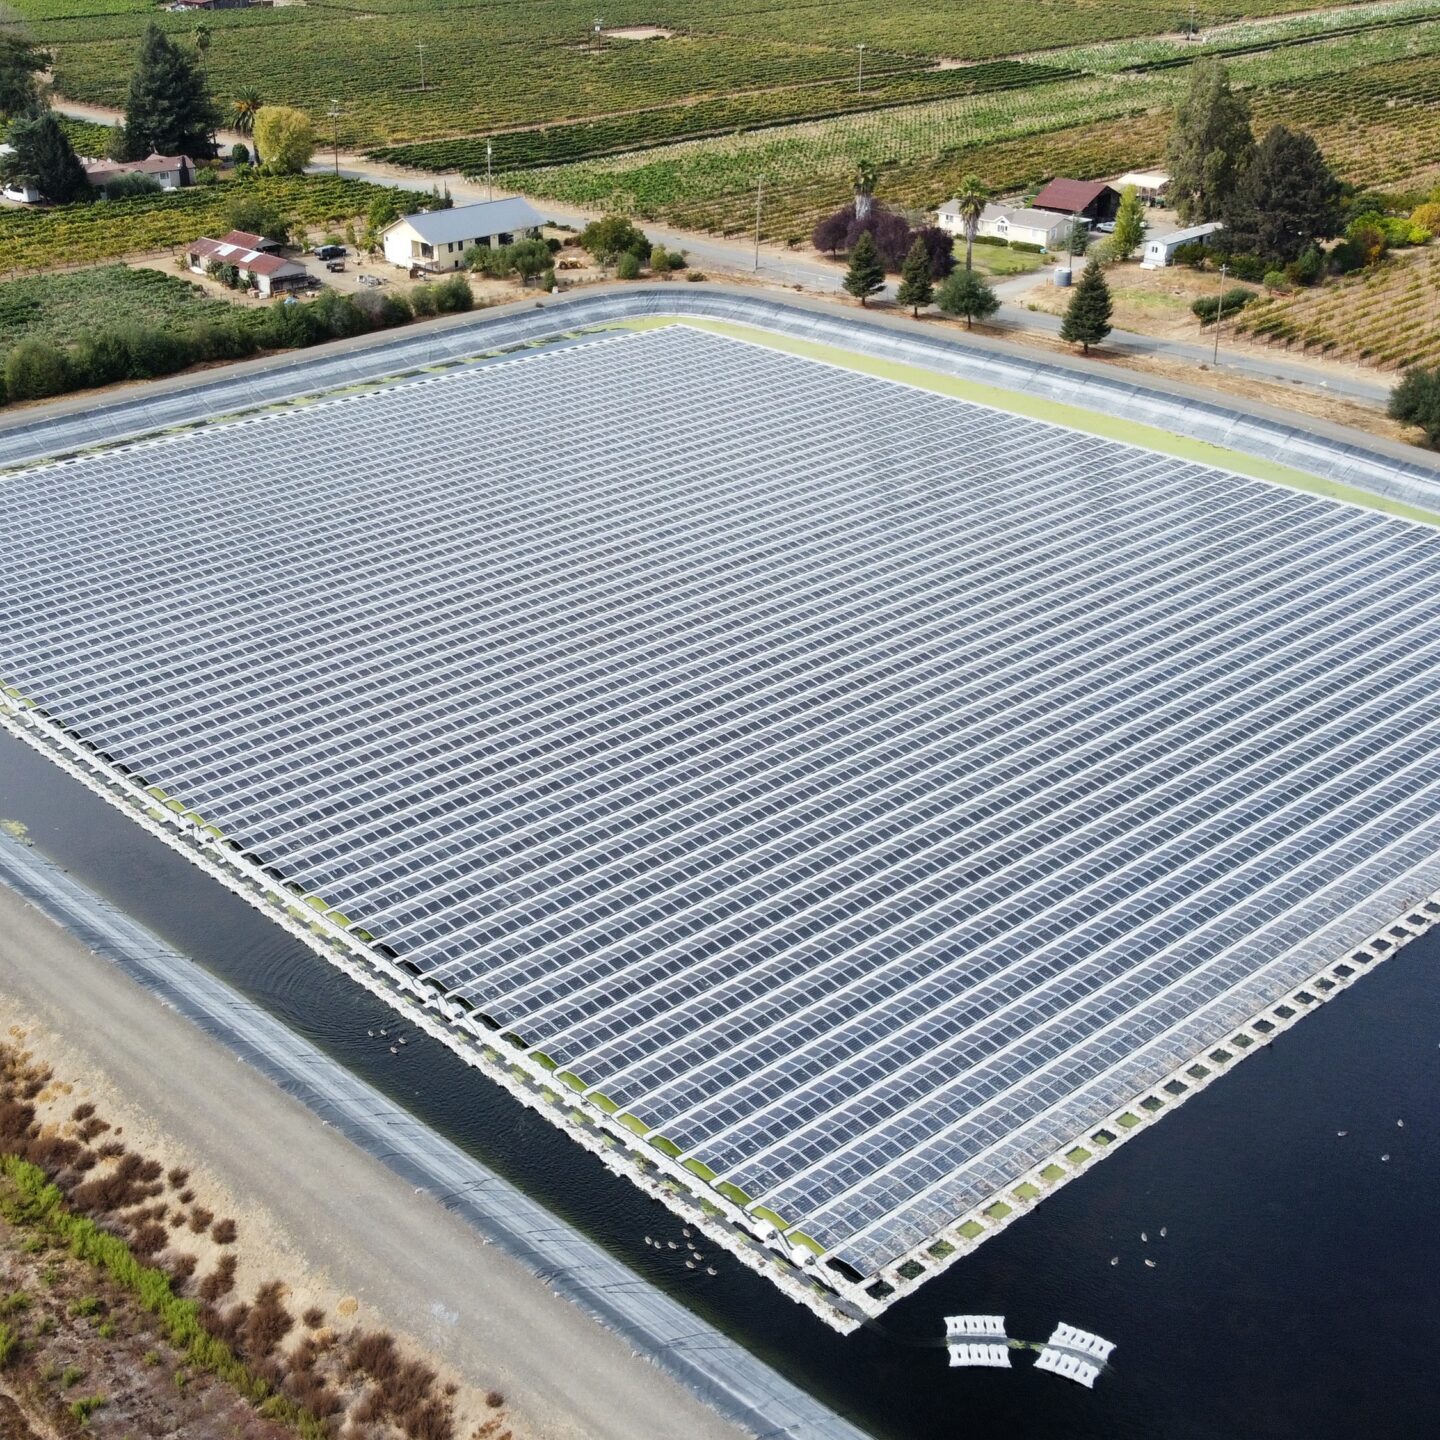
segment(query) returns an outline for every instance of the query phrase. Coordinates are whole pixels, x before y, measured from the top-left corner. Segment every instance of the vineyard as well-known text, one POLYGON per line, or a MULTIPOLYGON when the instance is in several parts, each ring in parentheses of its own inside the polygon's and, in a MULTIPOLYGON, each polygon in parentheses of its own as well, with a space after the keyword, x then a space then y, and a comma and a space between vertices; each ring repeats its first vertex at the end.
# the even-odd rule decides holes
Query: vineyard
POLYGON ((216 186, 52 209, 0 209, 0 257, 8 274, 50 269, 58 265, 84 264, 179 247, 198 237, 228 228, 224 219, 228 205, 240 186, 304 226, 333 228, 365 213, 377 194, 394 195, 402 207, 417 208, 430 200, 429 195, 387 189, 364 182, 329 176, 261 177, 216 186))
POLYGON ((1392 257, 1377 267, 1315 289, 1265 300, 1245 310, 1235 329, 1253 340, 1326 357, 1390 368, 1440 364, 1440 250, 1432 246, 1422 251, 1392 257))
POLYGON ((66 346, 95 331, 131 327, 185 331, 200 322, 234 312, 231 303, 207 296, 199 286, 155 270, 133 269, 123 265, 109 265, 83 270, 0 282, 0 361, 17 340, 34 337, 66 346))
MULTIPOLYGON (((970 61, 1000 58, 1023 46, 1050 47, 1165 33, 1175 24, 1175 0, 1134 0, 1026 6, 1021 35, 1009 0, 970 0, 961 8, 908 0, 853 0, 837 5, 808 0, 622 0, 604 8, 607 25, 658 24, 678 32, 672 38, 645 42, 590 35, 596 7, 574 0, 549 0, 521 5, 502 0, 314 0, 304 5, 210 12, 206 69, 222 105, 248 84, 272 100, 298 104, 323 117, 332 98, 342 105, 341 143, 374 147, 435 138, 473 137, 567 120, 612 118, 671 106, 680 112, 636 128, 639 134, 668 140, 728 127, 832 114, 856 104, 907 103, 958 94, 971 82, 955 70, 934 68, 941 58, 970 61), (732 111, 719 117, 693 107, 703 100, 732 102, 732 111), (865 42, 866 89, 859 89, 857 45, 865 42)), ((70 98, 114 106, 122 102, 139 31, 151 19, 188 40, 196 19, 123 0, 10 0, 42 41, 55 47, 57 87, 70 98)), ((1207 7, 1208 22, 1293 10, 1296 0, 1223 0, 1218 9, 1207 7)), ((522 163, 582 158, 573 147, 522 163)))
MULTIPOLYGON (((773 239, 806 234, 816 216, 843 201, 857 161, 868 158, 881 169, 880 193, 896 205, 932 206, 947 197, 963 174, 974 171, 995 191, 1021 194, 1054 174, 1105 175, 1159 160, 1173 104, 1186 82, 1185 71, 1167 68, 1159 72, 1088 75, 1038 86, 667 146, 634 155, 506 174, 503 183, 543 197, 596 209, 613 208, 684 227, 735 233, 753 226, 756 185, 763 179, 767 196, 761 229, 773 239)), ((1278 119, 1313 127, 1342 173, 1362 183, 1403 179, 1440 159, 1434 143, 1440 116, 1440 21, 1426 21, 1403 30, 1389 29, 1234 59, 1231 77, 1254 92, 1259 125, 1278 119)))

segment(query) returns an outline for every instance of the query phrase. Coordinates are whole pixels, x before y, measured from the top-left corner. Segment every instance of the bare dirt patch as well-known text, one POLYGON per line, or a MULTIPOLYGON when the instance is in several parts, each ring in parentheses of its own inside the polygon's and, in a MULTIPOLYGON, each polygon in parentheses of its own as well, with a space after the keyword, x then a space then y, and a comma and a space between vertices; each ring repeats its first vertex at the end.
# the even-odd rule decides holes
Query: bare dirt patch
POLYGON ((668 39, 674 37, 675 31, 656 25, 637 25, 602 29, 601 34, 606 38, 640 41, 658 39, 668 39))

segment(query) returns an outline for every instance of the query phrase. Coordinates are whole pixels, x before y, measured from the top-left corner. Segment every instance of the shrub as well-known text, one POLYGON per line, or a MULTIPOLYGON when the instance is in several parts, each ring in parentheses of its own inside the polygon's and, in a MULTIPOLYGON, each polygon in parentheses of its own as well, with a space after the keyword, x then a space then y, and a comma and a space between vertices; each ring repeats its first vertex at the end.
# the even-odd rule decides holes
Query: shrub
POLYGON ((669 254, 663 245, 656 245, 651 252, 649 260, 650 269, 655 275, 660 276, 667 274, 670 268, 669 263, 669 254))
MULTIPOLYGON (((129 357, 128 377, 134 379, 148 379, 175 373, 192 363, 191 347, 183 337, 164 330, 138 327, 128 327, 118 333, 129 357)), ((159 1177, 159 1166, 149 1161, 155 1172, 136 1176, 150 1184, 159 1177)))
POLYGON ((233 1254, 223 1254, 218 1260, 214 1269, 201 1279, 198 1289, 198 1293, 201 1300, 211 1304, 234 1289, 237 1260, 233 1254))
POLYGON ((1421 427, 1430 446, 1440 448, 1440 367, 1433 369, 1412 369, 1405 374, 1392 392, 1388 407, 1390 417, 1403 423, 1421 427))
POLYGON ((6 1368, 18 1352, 20 1341, 19 1336, 12 1326, 4 1322, 0 1322, 0 1370, 6 1368))
POLYGON ((82 337, 70 355, 71 382, 74 387, 107 385, 125 379, 129 370, 129 357, 127 348, 122 338, 113 332, 101 331, 82 337))
POLYGON ((7 397, 10 401, 39 399, 62 393, 71 387, 69 368, 64 354, 55 346, 43 340, 28 338, 17 343, 6 358, 4 366, 4 383, 7 397))
MULTIPOLYGON (((216 1221, 213 1225, 211 1231, 211 1237, 214 1242, 220 1245, 228 1245, 235 1241, 237 1234, 236 1222, 232 1219, 227 1217, 216 1221)), ((222 1262, 230 1257, 222 1257, 222 1262)))
POLYGON ((689 263, 683 251, 669 251, 667 257, 668 268, 672 271, 685 269, 689 263))
POLYGON ((474 296, 470 285, 463 275, 455 274, 436 284, 434 288, 437 311, 442 314, 468 312, 474 307, 474 296))
POLYGON ((974 245, 979 246, 991 246, 1005 248, 1009 248, 1009 241, 1004 237, 988 235, 981 235, 977 234, 974 238, 974 245))
POLYGON ((114 201, 158 194, 162 192, 162 185, 152 176, 142 173, 121 174, 104 184, 104 195, 107 200, 114 201))
POLYGON ((237 166, 248 166, 251 161, 251 153, 249 148, 244 142, 240 142, 231 147, 230 158, 233 164, 237 166))
POLYGON ((1289 263, 1285 268, 1285 277, 1290 283, 1305 286, 1313 286, 1323 277, 1326 265, 1326 256, 1317 245, 1311 244, 1305 248, 1297 259, 1289 263))
POLYGON ((1173 263, 1198 269, 1204 268, 1210 253, 1209 249, 1205 243, 1197 240, 1180 245, 1172 253, 1173 263))
POLYGON ((580 233, 579 242, 602 265, 616 263, 623 254, 633 254, 638 261, 649 256, 652 247, 645 235, 628 218, 617 215, 609 215, 588 224, 580 233))
POLYGON ((1212 323, 1221 312, 1226 316, 1233 315, 1258 298, 1257 293, 1242 286, 1229 287, 1221 296, 1207 296, 1198 298, 1192 302, 1191 311, 1205 324, 1212 323))
POLYGON ((1038 254, 1045 253, 1045 247, 1038 243, 1018 241, 1010 241, 1010 248, 1015 251, 1038 254))
POLYGON ((620 256, 616 266, 616 278, 627 281, 638 279, 640 275, 640 262, 638 257, 630 252, 626 252, 620 256))
POLYGON ((439 313, 433 284, 425 283, 415 287, 410 291, 409 298, 413 313, 417 317, 430 317, 439 313))
POLYGON ((1263 281, 1265 288, 1271 291, 1279 291, 1287 289, 1290 283, 1284 271, 1277 269, 1266 271, 1263 281))

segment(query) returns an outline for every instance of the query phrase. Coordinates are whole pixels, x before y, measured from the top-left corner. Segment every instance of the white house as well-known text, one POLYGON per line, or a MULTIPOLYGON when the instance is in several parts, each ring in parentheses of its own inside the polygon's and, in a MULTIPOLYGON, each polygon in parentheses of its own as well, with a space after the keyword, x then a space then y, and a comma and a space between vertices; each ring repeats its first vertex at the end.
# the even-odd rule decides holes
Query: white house
POLYGON ((386 261, 405 268, 420 267, 430 271, 456 270, 462 266, 465 252, 473 246, 498 247, 537 235, 544 219, 528 202, 518 197, 407 215, 387 226, 381 236, 386 261))
MULTIPOLYGON (((15 202, 33 204, 39 202, 42 198, 40 192, 27 184, 17 183, 4 185, 0 190, 4 198, 15 202)), ((7 143, 0 143, 0 160, 15 153, 13 147, 7 143)))
MULTIPOLYGON (((1064 249, 1071 224, 1070 218, 1051 212, 986 204, 977 226, 977 235, 1041 246, 1047 249, 1064 249)), ((940 207, 937 216, 939 227, 963 239, 965 231, 964 223, 960 217, 958 201, 953 200, 940 207)))
POLYGON ((187 264, 194 273, 206 274, 210 264, 231 265, 251 282, 259 295, 268 298, 277 294, 309 288, 311 275, 304 265, 278 255, 221 240, 203 237, 190 243, 187 254, 187 264))
POLYGON ((1196 242, 1208 245, 1212 236, 1223 228, 1221 222, 1210 222, 1150 238, 1145 241, 1141 264, 1142 268, 1154 269, 1167 267, 1171 264, 1175 250, 1183 245, 1196 242))

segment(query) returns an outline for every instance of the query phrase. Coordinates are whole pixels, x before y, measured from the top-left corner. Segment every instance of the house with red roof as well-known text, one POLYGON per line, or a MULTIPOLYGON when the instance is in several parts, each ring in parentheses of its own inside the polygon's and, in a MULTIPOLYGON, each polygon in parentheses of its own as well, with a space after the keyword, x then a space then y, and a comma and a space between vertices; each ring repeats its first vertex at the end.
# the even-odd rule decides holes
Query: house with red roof
MULTIPOLYGON (((264 297, 310 288, 312 281, 310 273, 304 265, 274 253, 267 253, 246 243, 232 243, 231 237, 221 240, 203 237, 190 243, 187 254, 187 265, 196 274, 212 274, 224 267, 232 267, 249 287, 264 297)), ((243 235, 243 241, 261 238, 233 231, 232 235, 243 235)))
POLYGON ((1121 199, 1119 191, 1107 182, 1056 178, 1049 182, 1032 201, 1032 208, 1085 218, 1093 225, 1114 220, 1121 199))

